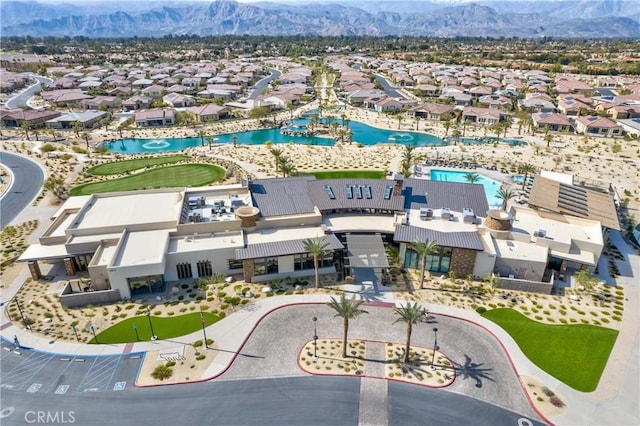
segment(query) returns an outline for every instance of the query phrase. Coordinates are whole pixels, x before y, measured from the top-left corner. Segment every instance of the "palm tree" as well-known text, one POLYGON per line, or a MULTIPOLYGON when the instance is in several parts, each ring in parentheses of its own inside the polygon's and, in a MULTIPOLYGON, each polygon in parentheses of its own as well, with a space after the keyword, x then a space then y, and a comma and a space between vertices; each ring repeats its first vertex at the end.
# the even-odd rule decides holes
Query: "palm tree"
POLYGON ((453 126, 451 125, 453 125, 451 121, 450 120, 446 120, 443 124, 443 125, 445 129, 445 138, 448 134, 449 129, 453 126))
POLYGON ((234 149, 237 145, 238 137, 234 135, 233 137, 232 135, 232 141, 234 149))
POLYGON ((197 136, 201 138, 201 146, 204 146, 204 144, 206 133, 204 130, 199 130, 196 134, 197 136))
POLYGON ((404 117, 400 114, 399 113, 397 118, 398 120, 398 129, 400 129, 401 125, 404 120, 404 117))
POLYGON ((411 145, 405 145, 404 147, 402 163, 401 164, 401 174, 406 177, 410 176, 411 172, 411 168, 413 164, 415 159, 414 154, 415 146, 411 145))
POLYGON ((270 153, 274 156, 275 162, 275 171, 277 174, 279 170, 280 160, 280 159, 283 153, 281 149, 275 148, 271 149, 270 148, 270 153))
POLYGON ((30 141, 30 137, 29 132, 31 129, 31 125, 29 122, 25 121, 23 121, 20 127, 24 131, 26 139, 30 141))
POLYGON ((549 147, 551 142, 553 141, 553 135, 549 133, 545 133, 544 138, 545 142, 547 143, 546 146, 549 147))
POLYGON ((346 350, 347 346, 349 323, 349 319, 354 319, 361 314, 365 313, 368 314, 368 312, 359 308, 365 302, 362 299, 358 300, 354 297, 348 300, 343 292, 340 298, 340 301, 331 296, 331 300, 326 304, 337 312, 334 316, 343 318, 343 340, 342 357, 346 359, 347 355, 346 350))
POLYGON ((427 258, 429 256, 435 254, 439 251, 439 247, 436 240, 427 240, 423 242, 418 240, 410 244, 409 248, 420 256, 421 262, 421 274, 420 289, 423 289, 427 258))
POLYGON ((419 126, 420 118, 418 115, 415 115, 414 117, 416 125, 416 126, 415 130, 417 131, 419 130, 419 126))
POLYGON ((410 301, 404 306, 396 307, 393 312, 400 317, 394 321, 394 324, 401 321, 407 323, 407 337, 403 363, 410 363, 410 345, 413 325, 417 323, 424 315, 423 310, 416 301, 413 305, 410 301))
POLYGON ((80 131, 84 130, 82 129, 84 128, 82 123, 78 121, 74 121, 76 122, 73 122, 72 129, 74 132, 76 137, 80 137, 80 131))
POLYGON ((464 178, 467 182, 473 184, 479 181, 480 180, 480 176, 478 173, 472 172, 467 172, 469 173, 465 173, 464 178))
POLYGON ((213 149, 212 148, 212 145, 215 139, 212 135, 210 135, 206 137, 207 143, 208 141, 209 150, 213 149))
POLYGON ((508 137, 507 136, 507 132, 512 126, 514 122, 512 117, 508 115, 502 123, 503 128, 504 126, 504 138, 508 137))
POLYGON ((455 144, 459 143, 460 139, 460 137, 462 134, 462 133, 459 128, 455 128, 452 132, 452 135, 455 139, 455 144))
POLYGON ((508 189, 501 189, 496 193, 496 198, 502 200, 502 204, 501 209, 505 211, 506 211, 508 201, 515 196, 514 192, 508 189))
POLYGON ((90 134, 87 132, 82 132, 81 136, 85 141, 87 150, 88 148, 89 150, 89 144, 90 134))
POLYGON ((319 277, 318 273, 319 265, 319 259, 327 250, 329 246, 328 242, 318 238, 313 239, 308 239, 303 242, 305 252, 312 254, 314 264, 315 286, 316 289, 319 288, 319 277))
POLYGON ((536 173, 536 167, 533 165, 529 163, 525 163, 518 166, 518 173, 525 175, 523 177, 522 190, 524 190, 526 185, 529 174, 533 174, 536 173))

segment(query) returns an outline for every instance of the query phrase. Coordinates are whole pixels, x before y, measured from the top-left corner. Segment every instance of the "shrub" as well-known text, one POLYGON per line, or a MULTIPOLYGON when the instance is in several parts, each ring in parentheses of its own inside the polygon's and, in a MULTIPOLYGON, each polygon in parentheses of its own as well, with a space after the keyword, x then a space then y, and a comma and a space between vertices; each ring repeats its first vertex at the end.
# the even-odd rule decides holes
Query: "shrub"
POLYGON ((209 338, 206 339, 206 344, 208 345, 212 345, 214 342, 214 340, 209 338))
POLYGON ((555 393, 548 388, 549 387, 543 386, 541 389, 541 390, 546 396, 550 397, 555 396, 555 393))
POLYGON ((562 400, 558 397, 556 396, 552 396, 551 398, 550 396, 549 402, 556 407, 561 408, 565 406, 565 405, 562 400))
POLYGON ((195 347, 201 347, 203 345, 203 341, 202 340, 198 340, 192 343, 194 344, 191 344, 195 347))
POLYGON ((155 368, 151 374, 152 377, 157 380, 161 380, 161 381, 168 378, 172 376, 173 372, 173 369, 164 365, 160 365, 155 368))
POLYGON ((196 357, 197 362, 198 361, 203 360, 206 358, 206 355, 202 354, 196 357))
POLYGON ((481 306, 476 309, 477 314, 478 313, 481 314, 481 315, 487 311, 487 309, 485 307, 481 306))
POLYGON ((171 360, 172 361, 167 361, 165 364, 166 367, 172 367, 176 365, 176 362, 171 360))

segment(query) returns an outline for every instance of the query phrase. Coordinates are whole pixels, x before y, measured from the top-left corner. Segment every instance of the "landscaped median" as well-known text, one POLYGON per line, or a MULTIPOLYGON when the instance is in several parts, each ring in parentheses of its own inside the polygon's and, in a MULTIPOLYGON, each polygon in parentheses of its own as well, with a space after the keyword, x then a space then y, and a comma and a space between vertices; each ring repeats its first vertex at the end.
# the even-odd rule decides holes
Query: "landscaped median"
POLYGON ((299 354, 299 364, 303 370, 310 374, 321 375, 333 375, 364 376, 388 379, 431 387, 442 387, 449 386, 455 379, 455 369, 452 362, 442 353, 432 348, 423 348, 414 346, 410 347, 410 361, 405 364, 404 359, 405 348, 404 344, 358 340, 349 340, 347 344, 347 358, 342 358, 342 339, 320 339, 316 342, 312 341, 307 342, 299 354), (370 359, 364 355, 369 345, 380 345, 381 355, 380 359, 370 359))
POLYGON ((591 392, 596 389, 618 335, 617 330, 591 325, 582 324, 568 325, 555 325, 545 324, 531 320, 513 309, 504 308, 485 311, 482 316, 492 321, 504 329, 515 341, 526 356, 537 366, 559 380, 578 391, 591 392))
POLYGON ((88 183, 77 186, 70 190, 70 195, 87 195, 98 193, 139 190, 149 188, 185 187, 190 186, 194 187, 207 185, 213 182, 217 182, 222 181, 225 175, 225 170, 217 166, 206 164, 187 164, 181 165, 162 167, 157 168, 121 178, 98 182, 88 183))

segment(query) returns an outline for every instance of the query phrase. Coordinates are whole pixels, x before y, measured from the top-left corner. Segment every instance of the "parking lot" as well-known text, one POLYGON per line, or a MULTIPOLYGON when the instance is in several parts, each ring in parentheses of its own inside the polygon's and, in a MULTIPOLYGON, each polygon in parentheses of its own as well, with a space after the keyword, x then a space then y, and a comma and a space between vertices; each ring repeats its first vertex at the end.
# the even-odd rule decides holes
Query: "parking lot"
POLYGON ((81 356, 53 354, 22 348, 16 349, 13 343, 3 341, 0 346, 0 369, 2 377, 2 383, 1 388, 32 393, 51 393, 61 395, 74 393, 126 391, 131 390, 142 361, 143 354, 127 354, 103 356, 81 356))

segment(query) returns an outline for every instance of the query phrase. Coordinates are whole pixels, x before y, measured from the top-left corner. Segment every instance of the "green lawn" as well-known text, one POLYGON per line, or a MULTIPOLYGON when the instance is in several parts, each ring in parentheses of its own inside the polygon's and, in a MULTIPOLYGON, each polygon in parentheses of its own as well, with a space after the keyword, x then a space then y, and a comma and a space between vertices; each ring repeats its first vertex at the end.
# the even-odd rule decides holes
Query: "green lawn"
POLYGON ((70 190, 70 195, 87 195, 95 193, 99 193, 121 191, 129 191, 150 188, 181 187, 190 186, 201 186, 222 180, 225 174, 225 170, 217 166, 204 164, 188 164, 158 168, 121 178, 101 182, 89 183, 77 186, 70 190))
POLYGON ((183 155, 168 155, 170 156, 155 157, 109 162, 92 167, 86 171, 88 174, 101 176, 106 175, 111 175, 124 173, 142 169, 148 166, 152 166, 175 163, 188 159, 190 157, 183 155))
POLYGON ((555 325, 543 324, 529 319, 513 309, 504 308, 486 311, 482 316, 501 326, 516 342, 526 356, 540 368, 574 389, 585 392, 591 392, 596 388, 606 364, 618 334, 616 330, 590 325, 581 324, 571 325, 555 325))
POLYGON ((316 179, 337 179, 341 178, 366 179, 383 179, 386 175, 385 171, 375 170, 338 170, 336 171, 319 171, 309 172, 306 174, 312 175, 316 177, 316 179))
MULTIPOLYGON (((146 341, 150 340, 151 334, 148 317, 145 315, 126 319, 97 334, 97 339, 100 344, 111 344, 137 342, 134 327, 136 323, 140 341, 146 341)), ((151 316, 152 325, 155 333, 158 339, 168 339, 178 337, 192 333, 202 328, 200 312, 197 312, 174 317, 157 317, 151 316)), ((208 326, 220 320, 219 316, 212 314, 208 312, 204 312, 206 324, 208 326)), ((94 338, 88 343, 96 343, 94 338)))

